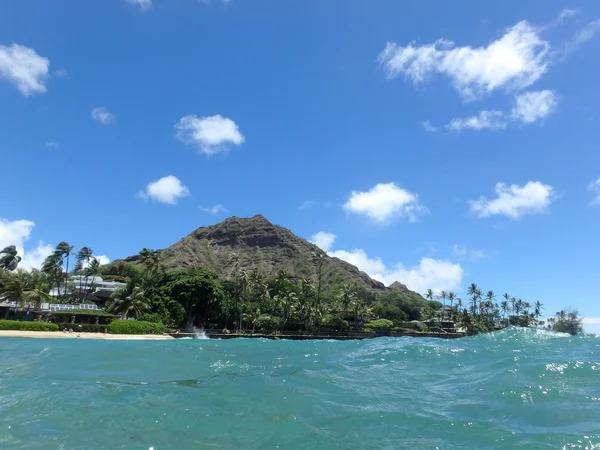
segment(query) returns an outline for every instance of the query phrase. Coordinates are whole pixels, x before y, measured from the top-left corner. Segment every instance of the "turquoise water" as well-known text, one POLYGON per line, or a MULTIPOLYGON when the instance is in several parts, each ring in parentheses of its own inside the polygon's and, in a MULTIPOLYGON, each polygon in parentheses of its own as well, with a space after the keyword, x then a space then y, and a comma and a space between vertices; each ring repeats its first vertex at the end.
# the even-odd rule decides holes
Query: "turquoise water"
POLYGON ((600 338, 592 335, 574 337, 533 330, 511 329, 493 334, 455 340, 389 338, 361 341, 278 341, 256 340, 98 341, 93 340, 0 338, 0 449, 200 449, 259 449, 491 448, 600 448, 600 338))

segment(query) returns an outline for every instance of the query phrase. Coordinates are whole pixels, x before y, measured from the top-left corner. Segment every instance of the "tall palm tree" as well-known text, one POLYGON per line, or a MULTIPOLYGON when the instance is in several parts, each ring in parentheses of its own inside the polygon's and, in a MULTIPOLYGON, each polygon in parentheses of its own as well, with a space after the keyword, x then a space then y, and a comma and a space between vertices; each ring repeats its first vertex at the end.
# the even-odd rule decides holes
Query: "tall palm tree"
POLYGON ((128 318, 133 318, 138 319, 149 309, 148 300, 144 294, 143 290, 137 285, 136 281, 132 279, 128 279, 126 285, 114 292, 111 296, 111 300, 107 310, 108 312, 116 314, 121 314, 128 318))
POLYGON ((72 253, 74 247, 70 245, 66 242, 62 241, 55 247, 54 254, 60 256, 63 263, 66 259, 66 269, 64 273, 64 278, 65 292, 66 292, 68 280, 69 272, 69 260, 72 253))
POLYGON ((98 259, 93 256, 90 262, 89 261, 89 266, 84 270, 86 282, 86 288, 84 296, 84 301, 88 299, 89 292, 87 288, 87 280, 89 276, 93 277, 90 283, 90 288, 92 287, 96 278, 100 273, 100 263, 98 259))
POLYGON ((427 289, 426 296, 425 294, 426 299, 431 300, 429 301, 433 300, 434 296, 432 289, 427 289))
POLYGON ((456 294, 453 292, 449 292, 447 295, 448 299, 450 302, 450 309, 451 319, 454 320, 453 316, 454 314, 453 305, 454 301, 456 298, 456 294))
POLYGON ((341 315, 342 321, 344 321, 350 306, 356 297, 356 287, 350 284, 345 284, 343 287, 341 292, 338 298, 340 303, 341 309, 341 315))
POLYGON ((475 314, 477 306, 477 302, 479 295, 480 297, 480 292, 479 288, 476 283, 471 283, 471 284, 467 289, 467 293, 470 297, 471 295, 472 305, 472 313, 475 314))
POLYGON ((4 248, 0 253, 0 268, 10 271, 16 270, 20 261, 21 261, 21 257, 19 256, 15 245, 11 245, 4 248))
MULTIPOLYGON (((77 269, 81 266, 82 272, 84 268, 88 268, 90 264, 90 260, 93 254, 93 250, 88 247, 82 247, 76 255, 77 264, 76 262, 77 269)), ((87 287, 88 275, 85 275, 84 294, 87 299, 87 287)))
POLYGON ((323 267, 325 260, 325 253, 320 250, 312 252, 311 257, 313 264, 315 268, 315 272, 317 281, 316 298, 316 310, 320 312, 321 300, 322 277, 323 271, 323 267))
POLYGON ((539 320, 540 315, 541 317, 541 312, 543 308, 543 306, 540 301, 536 301, 534 305, 534 316, 536 320, 539 320))
POLYGON ((441 320, 444 321, 445 313, 445 303, 447 296, 447 294, 443 289, 438 296, 438 298, 443 300, 442 316, 441 320))
POLYGON ((507 318, 507 314, 509 309, 509 305, 508 301, 504 300, 500 304, 504 319, 506 320, 507 318))
MULTIPOLYGON (((56 283, 57 291, 59 298, 61 293, 60 291, 60 287, 62 283, 62 269, 60 265, 61 261, 61 255, 54 253, 47 257, 44 261, 42 266, 41 271, 47 278, 51 288, 54 283, 56 283)), ((65 287, 65 293, 66 291, 66 285, 65 287)))

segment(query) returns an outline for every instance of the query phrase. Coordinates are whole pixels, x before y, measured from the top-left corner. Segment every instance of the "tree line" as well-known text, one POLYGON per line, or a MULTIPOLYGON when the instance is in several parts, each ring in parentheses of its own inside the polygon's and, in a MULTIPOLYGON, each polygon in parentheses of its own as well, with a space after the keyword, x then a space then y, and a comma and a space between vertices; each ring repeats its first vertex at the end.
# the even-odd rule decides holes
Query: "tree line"
MULTIPOLYGON (((374 291, 352 284, 337 286, 322 286, 324 255, 321 251, 312 253, 313 276, 296 279, 281 269, 269 280, 257 270, 246 270, 240 266, 240 256, 234 252, 228 257, 232 271, 226 279, 220 279, 216 273, 204 268, 194 268, 166 271, 161 262, 160 252, 144 248, 139 253, 137 263, 118 261, 102 266, 87 246, 77 251, 65 242, 60 242, 39 270, 26 271, 18 268, 20 259, 14 246, 7 247, 0 252, 0 298, 15 300, 22 304, 48 302, 50 289, 54 288, 57 295, 52 301, 84 303, 97 277, 126 283, 123 287, 114 292, 106 306, 107 311, 130 318, 162 323, 172 327, 206 326, 235 331, 285 331, 360 330, 367 326, 391 330, 400 330, 413 320, 421 330, 461 327, 469 334, 490 331, 510 325, 522 326, 543 325, 540 319, 543 306, 539 301, 530 303, 506 294, 498 302, 493 291, 484 291, 473 283, 466 290, 468 298, 464 301, 452 292, 441 291, 436 296, 430 288, 424 297, 393 291, 374 291), (74 274, 84 276, 84 286, 76 296, 68 295, 69 277, 74 274), (71 257, 76 262, 70 269, 71 257)), ((549 325, 557 329, 564 326, 565 320, 553 319, 549 325)))

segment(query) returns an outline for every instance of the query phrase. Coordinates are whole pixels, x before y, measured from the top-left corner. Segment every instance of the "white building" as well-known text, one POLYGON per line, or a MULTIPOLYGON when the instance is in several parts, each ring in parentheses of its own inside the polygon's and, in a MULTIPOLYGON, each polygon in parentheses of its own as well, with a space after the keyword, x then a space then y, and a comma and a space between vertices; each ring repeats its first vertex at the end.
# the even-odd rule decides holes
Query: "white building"
MULTIPOLYGON (((75 284, 74 289, 67 289, 67 294, 71 294, 78 291, 83 292, 88 291, 93 294, 100 291, 111 293, 126 285, 124 283, 113 281, 106 281, 100 276, 93 277, 88 277, 81 275, 72 275, 69 279, 69 284, 75 284)), ((54 288, 50 291, 49 295, 54 297, 58 296, 58 289, 54 288)), ((60 289, 60 293, 64 295, 64 284, 60 289)))

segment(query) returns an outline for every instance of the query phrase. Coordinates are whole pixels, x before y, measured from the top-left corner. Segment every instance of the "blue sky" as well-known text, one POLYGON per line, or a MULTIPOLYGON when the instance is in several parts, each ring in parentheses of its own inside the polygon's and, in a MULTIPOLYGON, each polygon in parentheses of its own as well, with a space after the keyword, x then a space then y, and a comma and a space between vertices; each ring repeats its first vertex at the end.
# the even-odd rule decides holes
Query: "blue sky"
POLYGON ((213 224, 231 215, 247 217, 260 213, 389 284, 396 279, 421 292, 427 287, 463 293, 469 282, 530 301, 542 300, 549 314, 568 305, 578 307, 600 331, 599 273, 600 155, 598 151, 600 42, 600 3, 592 1, 568 2, 546 0, 513 3, 398 1, 162 0, 60 1, 8 0, 0 3, 0 140, 3 188, 0 192, 0 246, 16 243, 25 255, 24 266, 38 265, 51 246, 64 239, 77 247, 87 245, 110 260, 134 254, 142 247, 164 248, 200 226, 213 224))

